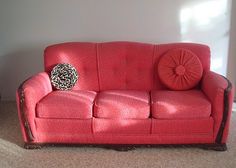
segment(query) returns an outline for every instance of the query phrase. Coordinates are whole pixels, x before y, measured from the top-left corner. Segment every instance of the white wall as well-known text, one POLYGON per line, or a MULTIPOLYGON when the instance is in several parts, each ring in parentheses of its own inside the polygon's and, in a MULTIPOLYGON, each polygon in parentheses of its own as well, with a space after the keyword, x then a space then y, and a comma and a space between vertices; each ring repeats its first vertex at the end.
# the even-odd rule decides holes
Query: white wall
MULTIPOLYGON (((236 1, 234 0, 232 1, 232 5, 231 22, 231 26, 230 37, 229 54, 227 74, 228 77, 236 87, 236 18, 236 1)), ((236 99, 236 88, 235 90, 235 101, 236 99)))
POLYGON ((187 41, 201 42, 210 45, 213 52, 212 56, 213 70, 225 74, 226 70, 229 23, 229 8, 230 0, 129 0, 17 0, 0 0, 0 89, 3 99, 14 99, 16 89, 22 81, 33 74, 43 70, 43 49, 50 44, 68 41, 115 41, 119 40, 161 43, 187 41))

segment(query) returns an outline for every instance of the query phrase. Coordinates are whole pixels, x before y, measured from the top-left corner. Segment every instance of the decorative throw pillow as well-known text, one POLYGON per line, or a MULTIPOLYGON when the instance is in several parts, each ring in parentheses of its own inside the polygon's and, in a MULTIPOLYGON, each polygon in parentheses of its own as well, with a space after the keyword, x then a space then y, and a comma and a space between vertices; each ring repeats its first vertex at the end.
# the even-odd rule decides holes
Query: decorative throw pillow
POLYGON ((61 63, 56 65, 51 72, 51 82, 54 87, 59 90, 70 90, 76 83, 78 79, 78 74, 75 68, 71 65, 67 63, 61 63))
POLYGON ((194 87, 198 84, 201 79, 203 71, 202 65, 197 55, 192 52, 189 50, 179 48, 181 49, 175 49, 171 50, 164 55, 160 60, 158 64, 158 73, 159 77, 163 84, 167 86, 169 89, 176 90, 185 90, 190 89, 194 87))

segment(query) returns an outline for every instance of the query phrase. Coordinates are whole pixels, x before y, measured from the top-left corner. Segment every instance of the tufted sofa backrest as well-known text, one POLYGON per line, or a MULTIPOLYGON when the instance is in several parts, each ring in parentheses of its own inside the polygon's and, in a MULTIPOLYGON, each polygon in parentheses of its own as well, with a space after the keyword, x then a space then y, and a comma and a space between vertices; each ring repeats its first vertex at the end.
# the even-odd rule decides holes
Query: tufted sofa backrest
POLYGON ((45 71, 49 73, 56 64, 61 63, 68 63, 74 66, 77 70, 79 74, 79 79, 76 85, 73 89, 78 90, 92 90, 96 91, 105 90, 121 89, 142 90, 165 89, 164 85, 160 82, 157 71, 157 65, 160 58, 171 49, 178 48, 182 48, 189 49, 197 55, 202 63, 204 71, 208 71, 210 68, 210 48, 204 45, 191 43, 181 43, 163 44, 157 45, 133 42, 118 42, 96 43, 74 42, 66 43, 53 45, 46 48, 44 55, 45 71))
POLYGON ((65 43, 53 45, 46 48, 44 52, 44 59, 45 71, 49 73, 57 63, 68 63, 74 66, 77 70, 79 75, 79 79, 77 83, 73 88, 75 90, 90 90, 99 91, 98 73, 97 58, 97 47, 96 43, 87 43, 73 42, 69 43, 65 43))

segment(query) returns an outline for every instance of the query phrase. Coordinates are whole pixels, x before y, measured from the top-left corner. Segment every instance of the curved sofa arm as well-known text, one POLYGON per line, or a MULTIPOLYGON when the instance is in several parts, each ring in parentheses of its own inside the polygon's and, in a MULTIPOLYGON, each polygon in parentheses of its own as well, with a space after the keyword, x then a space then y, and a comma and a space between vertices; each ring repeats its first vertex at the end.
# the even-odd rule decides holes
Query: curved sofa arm
POLYGON ((216 143, 225 143, 227 139, 229 128, 230 116, 231 116, 233 100, 234 88, 231 83, 228 79, 216 73, 209 71, 204 74, 201 87, 202 90, 211 102, 212 106, 212 116, 214 119, 214 136, 216 143))
POLYGON ((50 81, 49 75, 45 72, 43 72, 35 75, 23 82, 20 86, 17 91, 16 96, 18 111, 18 115, 20 120, 22 132, 23 134, 23 138, 25 142, 33 142, 35 139, 35 130, 36 132, 34 119, 36 114, 35 112, 36 104, 45 96, 52 91, 52 87, 50 81))

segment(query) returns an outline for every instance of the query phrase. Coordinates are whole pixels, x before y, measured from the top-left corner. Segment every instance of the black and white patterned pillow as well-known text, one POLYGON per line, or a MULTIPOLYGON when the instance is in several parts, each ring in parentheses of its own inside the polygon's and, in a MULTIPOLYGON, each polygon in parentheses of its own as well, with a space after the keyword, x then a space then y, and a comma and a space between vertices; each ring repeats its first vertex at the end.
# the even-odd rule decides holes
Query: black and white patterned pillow
POLYGON ((58 64, 52 69, 51 74, 51 82, 54 87, 59 90, 69 90, 74 87, 78 79, 78 74, 75 68, 71 65, 67 63, 60 63, 62 64, 58 64))

